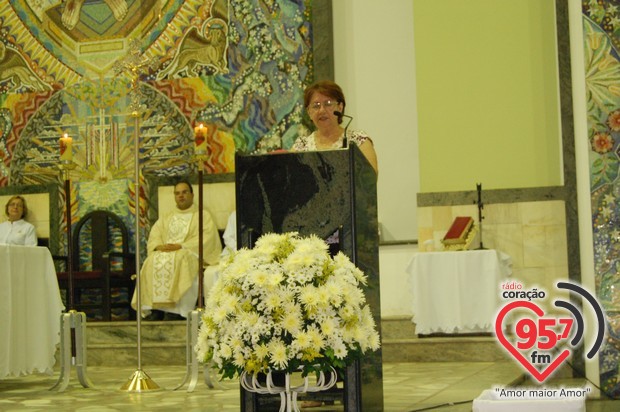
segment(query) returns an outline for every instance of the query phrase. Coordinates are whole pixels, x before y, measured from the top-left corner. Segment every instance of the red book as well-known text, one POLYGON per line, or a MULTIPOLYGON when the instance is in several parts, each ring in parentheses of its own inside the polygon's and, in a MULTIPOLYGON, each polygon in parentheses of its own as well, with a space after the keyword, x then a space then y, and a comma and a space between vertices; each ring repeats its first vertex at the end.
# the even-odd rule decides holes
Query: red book
POLYGON ((467 238, 469 232, 473 225, 473 218, 468 216, 460 216, 456 217, 450 228, 446 234, 443 239, 443 244, 464 244, 467 238))

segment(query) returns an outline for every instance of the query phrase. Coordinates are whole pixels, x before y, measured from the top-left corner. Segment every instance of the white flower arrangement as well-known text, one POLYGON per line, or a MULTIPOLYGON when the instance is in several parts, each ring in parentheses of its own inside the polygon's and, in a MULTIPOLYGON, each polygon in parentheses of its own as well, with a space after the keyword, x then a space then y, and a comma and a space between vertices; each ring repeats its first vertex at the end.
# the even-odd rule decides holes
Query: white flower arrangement
POLYGON ((212 362, 223 378, 231 378, 244 372, 252 374, 272 371, 295 372, 301 369, 304 376, 311 372, 328 371, 330 366, 341 370, 368 350, 377 350, 380 346, 380 338, 360 284, 366 284, 366 276, 341 252, 332 258, 324 241, 315 236, 303 238, 296 233, 266 234, 259 239, 253 249, 242 249, 225 258, 220 264, 220 274, 208 297, 196 347, 198 358, 205 362, 212 362))

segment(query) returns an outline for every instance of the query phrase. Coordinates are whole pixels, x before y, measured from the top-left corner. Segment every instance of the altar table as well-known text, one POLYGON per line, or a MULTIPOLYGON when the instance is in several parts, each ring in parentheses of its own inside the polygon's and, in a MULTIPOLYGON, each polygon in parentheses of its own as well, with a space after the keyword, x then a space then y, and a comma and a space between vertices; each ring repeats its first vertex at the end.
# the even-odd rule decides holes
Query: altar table
POLYGON ((416 254, 409 263, 406 270, 410 277, 413 296, 412 306, 417 334, 446 333, 466 333, 493 332, 494 318, 500 306, 500 285, 511 273, 511 258, 504 253, 494 250, 422 252, 416 254))
POLYGON ((64 311, 52 258, 48 248, 42 247, 0 245, 0 379, 30 374, 36 372, 51 373, 54 365, 56 348, 59 343, 60 315, 64 311))

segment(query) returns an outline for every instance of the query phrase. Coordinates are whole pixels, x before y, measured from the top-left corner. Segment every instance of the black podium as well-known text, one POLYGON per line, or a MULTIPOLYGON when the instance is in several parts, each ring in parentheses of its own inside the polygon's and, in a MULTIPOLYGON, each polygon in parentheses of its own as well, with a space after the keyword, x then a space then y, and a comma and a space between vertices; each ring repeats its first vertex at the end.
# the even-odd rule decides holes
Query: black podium
MULTIPOLYGON (((337 247, 351 259, 368 277, 368 284, 364 291, 379 332, 381 328, 378 247, 379 239, 377 213, 376 173, 355 144, 346 149, 325 151, 236 156, 236 190, 237 236, 238 247, 251 248, 262 234, 271 233, 297 232, 304 236, 314 234, 324 239, 337 237, 339 241, 337 247)), ((345 411, 383 411, 382 354, 379 350, 367 354, 360 360, 348 367, 343 378, 343 389, 336 389, 336 398, 341 398, 345 411)), ((256 395, 241 388, 241 410, 249 412, 270 410, 268 397, 280 399, 277 395, 256 395)), ((312 400, 322 400, 327 394, 312 394, 312 400)))

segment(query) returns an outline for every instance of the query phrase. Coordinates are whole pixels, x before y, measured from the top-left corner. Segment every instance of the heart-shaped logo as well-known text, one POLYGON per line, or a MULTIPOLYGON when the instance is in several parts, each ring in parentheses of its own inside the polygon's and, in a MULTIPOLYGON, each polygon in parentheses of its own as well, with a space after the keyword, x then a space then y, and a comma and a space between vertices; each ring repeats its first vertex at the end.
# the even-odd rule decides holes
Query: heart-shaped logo
MULTIPOLYGON (((545 355, 543 363, 547 366, 540 369, 535 366, 532 360, 525 357, 522 352, 505 337, 503 329, 503 321, 507 314, 513 310, 525 308, 531 310, 538 318, 538 322, 529 322, 528 326, 539 324, 545 314, 541 308, 532 302, 526 301, 513 301, 502 308, 497 316, 495 326, 495 331, 497 338, 500 342, 527 371, 541 383, 554 371, 559 367, 562 363, 572 352, 568 349, 562 350, 558 356, 551 361, 551 355, 545 355)), ((535 332, 535 341, 539 343, 540 329, 531 327, 529 333, 535 332)), ((549 342, 549 334, 545 332, 543 341, 549 342)), ((551 335, 553 338, 553 342, 556 342, 555 335, 551 335)), ((537 353, 533 352, 534 356, 537 353)))

